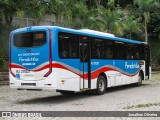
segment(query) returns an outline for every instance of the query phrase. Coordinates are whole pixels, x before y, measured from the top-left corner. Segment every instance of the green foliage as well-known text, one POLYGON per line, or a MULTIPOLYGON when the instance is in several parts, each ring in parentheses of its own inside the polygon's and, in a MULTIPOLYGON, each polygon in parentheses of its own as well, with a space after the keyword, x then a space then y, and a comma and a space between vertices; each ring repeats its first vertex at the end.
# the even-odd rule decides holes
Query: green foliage
POLYGON ((143 33, 142 29, 142 25, 139 21, 141 20, 137 18, 134 17, 136 16, 131 15, 130 16, 126 16, 126 19, 124 20, 123 27, 124 34, 123 37, 131 39, 137 39, 135 40, 143 39, 141 38, 142 36, 141 35, 143 34, 142 31, 143 33))
MULTIPOLYGON (((62 24, 67 27, 78 29, 82 29, 84 28, 96 30, 104 32, 108 32, 116 35, 117 36, 128 38, 130 39, 143 40, 145 35, 146 39, 148 39, 147 32, 156 34, 156 40, 160 34, 160 0, 24 0, 26 1, 20 0, 0 0, 0 32, 5 29, 11 28, 11 24, 14 16, 18 16, 20 18, 19 27, 23 26, 22 25, 22 18, 26 15, 33 18, 37 19, 39 22, 43 18, 45 14, 55 14, 56 18, 55 21, 55 25, 58 25, 59 22, 63 22, 62 24), (129 8, 129 13, 127 14, 124 13, 124 8, 129 8), (61 15, 61 21, 58 19, 61 15)), ((8 38, 2 38, 0 37, 1 43, 0 47, 5 46, 4 48, 7 48, 8 43, 8 38)), ((2 32, 0 36, 4 35, 2 32)), ((9 36, 8 32, 6 36, 9 36)))
POLYGON ((143 108, 155 106, 160 106, 160 103, 150 103, 146 104, 140 104, 133 106, 127 106, 127 109, 139 108, 143 108))
MULTIPOLYGON (((5 18, 6 25, 10 26, 14 15, 17 15, 20 19, 27 15, 40 21, 45 14, 55 14, 56 18, 55 25, 57 25, 59 16, 62 16, 63 25, 66 27, 69 27, 77 29, 86 28, 109 32, 114 34, 118 36, 121 36, 133 39, 141 39, 143 35, 142 31, 146 30, 148 32, 147 27, 151 28, 153 32, 159 33, 160 27, 159 21, 160 21, 160 0, 133 0, 135 1, 129 0, 124 0, 126 1, 118 0, 77 0, 79 1, 71 0, 24 0, 26 1, 18 0, 0 0, 0 22, 5 18), (121 5, 124 9, 128 4, 131 5, 131 9, 129 10, 129 14, 126 16, 123 12, 121 5), (147 25, 143 25, 144 22, 147 25)), ((20 20, 19 27, 23 22, 20 20)))
POLYGON ((121 9, 122 8, 117 7, 117 8, 114 9, 116 10, 111 10, 110 8, 102 10, 104 11, 102 15, 101 20, 104 21, 105 31, 107 31, 107 32, 115 34, 119 36, 122 36, 123 34, 122 26, 123 22, 124 14, 121 9))
MULTIPOLYGON (((154 16, 155 17, 157 18, 160 14, 160 1, 158 0, 134 0, 134 3, 132 7, 131 6, 130 14, 135 16, 136 17, 141 19, 141 23, 145 24, 143 26, 144 29, 143 29, 145 32, 145 39, 147 43, 148 41, 148 34, 147 34, 150 28, 147 27, 150 26, 150 20, 151 22, 153 17, 154 19, 155 20, 154 16), (157 14, 154 13, 156 12, 157 14)), ((160 25, 156 26, 153 22, 152 25, 152 26, 154 30, 158 29, 160 25)))
POLYGON ((6 24, 7 26, 11 26, 11 24, 13 17, 16 13, 18 9, 19 6, 20 8, 20 3, 22 3, 20 1, 22 0, 13 0, 15 1, 11 0, 0 0, 0 9, 2 13, 3 11, 3 17, 5 18, 6 24), (17 4, 18 2, 19 4, 17 4))
POLYGON ((8 71, 8 48, 9 38, 9 34, 12 29, 11 28, 7 28, 7 29, 3 26, 2 30, 3 29, 4 30, 0 31, 0 72, 3 71, 8 71))
MULTIPOLYGON (((5 26, 9 26, 10 28, 13 18, 13 16, 18 16, 20 18, 24 17, 24 15, 27 15, 34 18, 40 19, 44 16, 46 12, 47 4, 45 1, 46 0, 24 0, 26 1, 20 0, 0 0, 0 20, 5 20, 5 26)), ((21 25, 21 20, 20 22, 20 27, 21 25)))

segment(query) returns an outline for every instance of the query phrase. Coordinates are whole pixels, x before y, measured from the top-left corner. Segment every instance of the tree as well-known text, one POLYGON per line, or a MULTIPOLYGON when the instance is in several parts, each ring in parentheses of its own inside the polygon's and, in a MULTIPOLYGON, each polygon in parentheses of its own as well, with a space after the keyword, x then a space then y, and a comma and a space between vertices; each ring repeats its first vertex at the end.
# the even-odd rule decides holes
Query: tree
POLYGON ((81 0, 77 1, 74 1, 69 4, 71 5, 66 8, 68 9, 65 9, 65 11, 61 13, 64 16, 65 20, 66 26, 77 29, 82 29, 84 28, 98 30, 102 30, 102 26, 103 27, 101 23, 100 22, 102 21, 98 21, 98 20, 95 14, 96 13, 94 8, 88 8, 85 2, 85 0, 81 0))
POLYGON ((148 44, 148 31, 147 33, 148 29, 148 24, 150 20, 150 16, 152 12, 154 12, 156 4, 155 0, 135 0, 130 12, 137 17, 142 18, 142 20, 144 24, 145 38, 145 40, 148 44))
POLYGON ((71 5, 76 1, 70 0, 48 0, 48 2, 47 13, 52 14, 54 14, 56 18, 55 21, 55 25, 59 24, 58 23, 58 18, 59 16, 63 16, 65 13, 65 12, 69 13, 68 10, 71 11, 68 9, 72 8, 69 6, 73 6, 71 5))
POLYGON ((0 27, 2 25, 3 17, 3 12, 0 8, 0 27))
POLYGON ((106 12, 106 17, 103 18, 106 20, 104 20, 106 28, 107 31, 111 33, 113 33, 119 36, 120 36, 124 33, 122 32, 123 30, 122 31, 123 27, 122 29, 123 22, 123 17, 124 15, 120 9, 112 10, 112 12, 109 8, 106 12))
POLYGON ((46 13, 46 9, 48 8, 49 4, 47 0, 26 0, 28 1, 24 1, 26 2, 25 13, 26 15, 38 20, 39 21, 43 18, 46 13))
POLYGON ((132 15, 130 16, 126 16, 126 17, 123 22, 123 37, 130 39, 140 39, 141 38, 142 30, 142 25, 139 18, 134 18, 136 17, 132 15))
POLYGON ((1 13, 2 11, 6 22, 6 25, 11 26, 12 18, 13 20, 13 15, 15 15, 17 11, 17 7, 16 6, 15 1, 19 1, 17 0, 14 1, 10 0, 0 0, 0 5, 1 13))
POLYGON ((12 20, 13 20, 13 16, 18 16, 20 19, 20 27, 21 25, 21 20, 24 15, 28 14, 28 16, 32 16, 31 17, 39 19, 43 17, 45 13, 46 3, 48 3, 44 0, 24 0, 26 1, 20 0, 0 0, 0 12, 4 13, 2 14, 4 19, 5 19, 6 25, 7 26, 11 26, 12 20))
POLYGON ((105 28, 104 31, 111 33, 112 33, 118 36, 122 36, 123 34, 123 27, 122 29, 123 25, 122 27, 123 23, 123 18, 125 17, 123 11, 122 13, 121 7, 117 6, 115 6, 115 0, 108 0, 107 8, 102 7, 101 9, 101 13, 100 20, 102 21, 105 28))
MULTIPOLYGON (((70 18, 72 19, 66 19, 69 20, 67 23, 69 22, 70 27, 77 29, 84 28, 85 26, 85 28, 89 26, 88 23, 89 25, 89 21, 87 21, 92 19, 93 18, 89 18, 92 14, 94 17, 93 12, 93 11, 88 9, 86 5, 85 5, 83 0, 82 1, 78 1, 74 2, 70 8, 71 9, 67 11, 70 11, 70 18)), ((67 12, 66 16, 68 14, 67 12)))
POLYGON ((154 9, 154 13, 153 11, 150 15, 150 21, 148 25, 149 31, 149 32, 154 34, 154 36, 155 34, 157 38, 157 35, 160 41, 160 0, 156 0, 155 2, 154 9))

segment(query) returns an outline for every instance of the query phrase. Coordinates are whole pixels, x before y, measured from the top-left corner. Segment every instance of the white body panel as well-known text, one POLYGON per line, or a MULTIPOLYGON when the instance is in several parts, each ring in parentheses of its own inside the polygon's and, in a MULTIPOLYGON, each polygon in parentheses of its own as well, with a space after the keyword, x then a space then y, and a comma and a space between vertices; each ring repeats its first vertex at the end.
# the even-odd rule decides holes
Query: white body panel
MULTIPOLYGON (((53 68, 52 71, 52 73, 46 78, 42 80, 29 80, 31 79, 26 80, 18 79, 14 77, 10 74, 10 83, 13 83, 9 86, 11 86, 11 88, 24 89, 47 89, 60 90, 75 91, 79 91, 83 89, 88 87, 88 80, 85 79, 83 84, 83 79, 78 75, 68 70, 57 68, 53 68), (36 86, 20 85, 23 83, 36 83, 36 86)), ((121 73, 116 71, 107 71, 109 72, 105 72, 105 73, 107 77, 107 87, 112 87, 117 86, 134 83, 138 82, 138 77, 139 73, 133 76, 127 76, 121 73)), ((97 78, 91 80, 91 89, 96 89, 97 85, 97 78)), ((146 65, 144 65, 141 67, 144 72, 145 67, 144 66, 146 65)), ((45 71, 46 70, 42 71, 45 72, 45 71)))

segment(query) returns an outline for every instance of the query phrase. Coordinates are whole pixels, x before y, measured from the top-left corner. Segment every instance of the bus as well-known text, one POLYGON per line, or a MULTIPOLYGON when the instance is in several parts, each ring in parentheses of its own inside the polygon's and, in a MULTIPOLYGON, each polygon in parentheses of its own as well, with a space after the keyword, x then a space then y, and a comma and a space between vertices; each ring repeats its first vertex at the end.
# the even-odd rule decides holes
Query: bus
POLYGON ((138 86, 142 84, 142 80, 143 81, 151 78, 150 51, 149 45, 143 42, 127 39, 117 37, 112 34, 109 34, 92 30, 87 29, 77 30, 55 26, 31 26, 29 27, 21 28, 13 31, 10 33, 9 52, 10 50, 9 61, 9 71, 10 87, 20 90, 54 90, 63 94, 65 94, 90 90, 96 91, 96 93, 100 95, 106 93, 106 88, 125 85, 134 83, 138 86))

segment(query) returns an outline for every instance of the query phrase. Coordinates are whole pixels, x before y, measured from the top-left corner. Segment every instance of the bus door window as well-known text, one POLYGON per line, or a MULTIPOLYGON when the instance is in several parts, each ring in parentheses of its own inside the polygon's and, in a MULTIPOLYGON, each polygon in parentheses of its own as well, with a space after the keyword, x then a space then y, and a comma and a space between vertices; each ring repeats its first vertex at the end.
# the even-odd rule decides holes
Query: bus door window
POLYGON ((83 62, 87 62, 88 60, 88 46, 87 41, 82 41, 84 40, 80 41, 79 45, 80 49, 80 60, 83 62))

